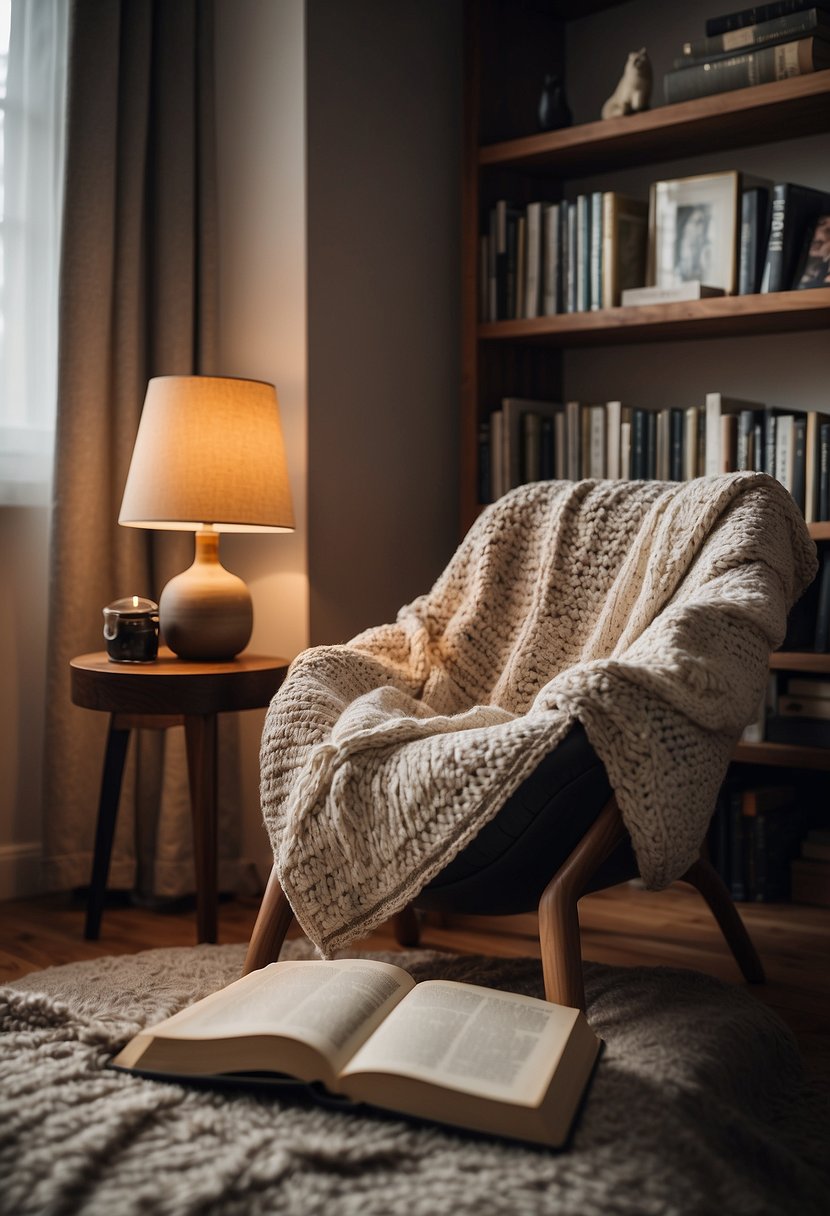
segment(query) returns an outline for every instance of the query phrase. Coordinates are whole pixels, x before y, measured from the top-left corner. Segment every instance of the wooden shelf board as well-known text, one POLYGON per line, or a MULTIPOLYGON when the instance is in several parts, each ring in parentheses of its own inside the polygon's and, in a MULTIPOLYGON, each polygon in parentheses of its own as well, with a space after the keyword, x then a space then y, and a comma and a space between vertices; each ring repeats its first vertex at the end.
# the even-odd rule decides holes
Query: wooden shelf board
POLYGON ((612 345, 625 342, 693 339, 821 329, 830 326, 830 287, 811 290, 710 298, 693 301, 567 313, 539 318, 481 323, 478 330, 479 338, 486 341, 542 342, 553 346, 612 345))
POLYGON ((602 120, 480 147, 479 164, 482 168, 495 166, 537 168, 573 176, 674 158, 680 146, 684 157, 742 146, 751 146, 828 130, 830 107, 830 68, 816 73, 723 93, 614 119, 602 120))
POLYGON ((830 674, 830 654, 810 652, 778 651, 771 654, 769 665, 771 669, 795 672, 805 672, 815 674, 830 674))
POLYGON ((741 742, 737 745, 732 761, 743 763, 830 771, 830 749, 765 742, 753 743, 741 742))
POLYGON ((815 540, 830 540, 830 521, 822 521, 813 523, 807 525, 811 537, 815 540))

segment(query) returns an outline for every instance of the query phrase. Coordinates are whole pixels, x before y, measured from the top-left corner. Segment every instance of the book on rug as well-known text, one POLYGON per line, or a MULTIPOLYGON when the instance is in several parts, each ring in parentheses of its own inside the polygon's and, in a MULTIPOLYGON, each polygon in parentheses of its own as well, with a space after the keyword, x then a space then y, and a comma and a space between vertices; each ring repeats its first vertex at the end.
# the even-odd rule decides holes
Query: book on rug
POLYGON ((113 1067, 155 1077, 286 1081, 320 1084, 328 1093, 402 1114, 554 1147, 566 1141, 601 1045, 582 1012, 523 995, 450 981, 416 981, 401 968, 375 960, 346 959, 329 961, 277 962, 250 974, 135 1036, 111 1062, 113 1067))

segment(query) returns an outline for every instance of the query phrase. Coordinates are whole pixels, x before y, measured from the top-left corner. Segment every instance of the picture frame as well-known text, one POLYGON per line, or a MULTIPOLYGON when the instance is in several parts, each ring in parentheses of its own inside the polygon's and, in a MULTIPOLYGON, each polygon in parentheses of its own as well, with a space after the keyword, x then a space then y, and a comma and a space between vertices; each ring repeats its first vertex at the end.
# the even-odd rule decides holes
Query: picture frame
POLYGON ((736 170, 654 182, 650 187, 649 210, 648 286, 670 288, 691 281, 722 289, 726 294, 735 294, 737 287, 740 190, 740 175, 736 170))
POLYGON ((793 284, 794 289, 803 290, 830 286, 830 214, 825 213, 817 217, 809 226, 793 284))

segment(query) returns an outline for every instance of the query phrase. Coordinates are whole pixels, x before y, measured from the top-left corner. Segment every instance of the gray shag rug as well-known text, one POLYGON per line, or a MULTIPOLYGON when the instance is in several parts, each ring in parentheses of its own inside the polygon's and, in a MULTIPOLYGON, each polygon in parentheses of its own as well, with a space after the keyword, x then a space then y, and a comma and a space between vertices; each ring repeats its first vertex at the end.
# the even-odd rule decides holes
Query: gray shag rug
MULTIPOLYGON (((830 1181, 827 1104, 806 1084, 794 1039, 778 1018, 744 990, 689 971, 586 965, 589 1019, 606 1044, 570 1144, 561 1152, 533 1148, 367 1112, 329 1110, 295 1095, 212 1090, 151 1081, 105 1069, 106 1062, 135 1032, 238 977, 245 951, 239 945, 153 951, 46 969, 0 990, 0 1211, 15 1215, 80 1213, 251 1216, 282 1213, 335 1216, 438 1216, 555 1213, 559 1216, 704 1216, 811 1216, 826 1213, 830 1181)), ((418 978, 450 978, 542 996, 541 970, 537 960, 502 960, 416 951, 371 956, 397 962, 418 978)), ((282 957, 310 957, 306 942, 291 942, 282 957)))

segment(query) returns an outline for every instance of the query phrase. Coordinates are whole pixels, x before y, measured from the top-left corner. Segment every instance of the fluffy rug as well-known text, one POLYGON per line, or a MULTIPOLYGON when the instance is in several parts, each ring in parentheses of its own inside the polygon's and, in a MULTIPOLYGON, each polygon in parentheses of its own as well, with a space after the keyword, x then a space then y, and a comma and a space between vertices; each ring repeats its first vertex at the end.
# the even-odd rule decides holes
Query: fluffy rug
MULTIPOLYGON (((827 1105, 805 1085, 794 1040, 778 1018, 748 993, 693 972, 586 966, 590 1021, 607 1043, 571 1142, 560 1152, 531 1148, 366 1112, 341 1112, 285 1095, 213 1090, 154 1082, 104 1069, 107 1059, 136 1031, 239 976, 243 955, 241 946, 202 946, 148 952, 43 970, 0 990, 0 1212, 12 1214, 126 1213, 255 1216, 260 1213, 436 1216, 555 1213, 559 1216, 706 1214, 729 1216, 827 1212, 827 1105)), ((411 952, 378 956, 401 964, 418 978, 453 978, 542 995, 539 963, 411 952)), ((290 942, 283 957, 306 957, 307 944, 290 942)))

